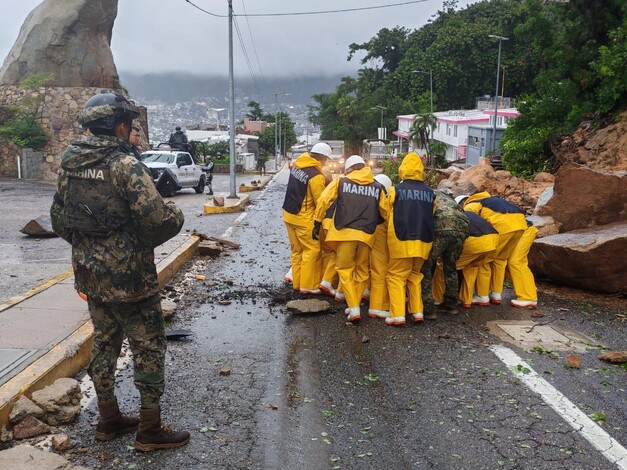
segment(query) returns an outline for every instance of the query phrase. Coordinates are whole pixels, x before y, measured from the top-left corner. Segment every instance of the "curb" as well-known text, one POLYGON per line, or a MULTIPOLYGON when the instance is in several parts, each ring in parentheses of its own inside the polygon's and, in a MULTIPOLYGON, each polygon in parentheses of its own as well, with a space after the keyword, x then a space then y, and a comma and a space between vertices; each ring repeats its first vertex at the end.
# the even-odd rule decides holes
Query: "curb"
POLYGON ((236 199, 229 199, 227 193, 223 193, 219 195, 224 197, 225 205, 221 207, 215 206, 211 204, 204 204, 203 211, 204 215, 216 214, 229 213, 239 212, 244 207, 248 204, 250 197, 247 195, 241 195, 236 199))
MULTIPOLYGON (((86 322, 46 353, 0 387, 0 429, 7 426, 11 409, 20 396, 25 395, 30 398, 32 393, 49 385, 59 378, 64 377, 73 377, 89 363, 93 341, 93 326, 90 320, 86 322)), ((160 288, 173 278, 181 266, 192 258, 197 249, 200 237, 191 234, 189 239, 183 243, 167 257, 157 264, 157 273, 160 288)), ((24 295, 15 297, 0 306, 0 309, 5 309, 71 276, 73 272, 69 270, 51 279, 28 291, 24 295), (11 304, 16 299, 21 299, 11 304)))
POLYGON ((268 176, 264 177, 264 178, 261 183, 256 186, 250 185, 242 185, 239 187, 239 191, 242 192, 250 192, 260 190, 264 188, 273 178, 274 177, 268 176))

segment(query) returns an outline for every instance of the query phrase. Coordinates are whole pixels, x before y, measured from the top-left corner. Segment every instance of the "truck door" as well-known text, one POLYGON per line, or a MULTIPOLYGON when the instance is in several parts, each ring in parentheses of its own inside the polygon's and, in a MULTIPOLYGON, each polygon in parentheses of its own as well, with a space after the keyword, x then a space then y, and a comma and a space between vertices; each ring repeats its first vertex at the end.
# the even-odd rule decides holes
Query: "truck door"
POLYGON ((184 153, 179 153, 177 156, 177 164, 178 170, 179 180, 182 186, 187 187, 191 186, 193 175, 190 174, 191 170, 192 160, 191 155, 184 153))

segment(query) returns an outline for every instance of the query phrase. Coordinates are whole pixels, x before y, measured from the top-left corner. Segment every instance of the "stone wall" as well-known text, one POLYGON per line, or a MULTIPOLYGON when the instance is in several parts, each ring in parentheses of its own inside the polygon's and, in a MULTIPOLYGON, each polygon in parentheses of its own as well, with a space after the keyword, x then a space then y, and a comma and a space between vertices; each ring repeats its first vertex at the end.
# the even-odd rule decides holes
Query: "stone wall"
MULTIPOLYGON (((77 115, 89 98, 98 93, 110 91, 105 89, 97 88, 65 87, 42 87, 37 90, 24 90, 14 86, 1 85, 0 90, 0 104, 19 104, 24 96, 30 96, 34 98, 41 98, 40 120, 49 137, 49 142, 43 150, 43 157, 40 168, 40 175, 43 180, 56 180, 63 152, 69 143, 77 138, 85 135, 85 131, 76 122, 77 115)), ((17 177, 16 156, 20 154, 21 150, 7 142, 0 141, 0 176, 17 177)), ((147 117, 144 111, 141 118, 143 127, 147 129, 147 117)))

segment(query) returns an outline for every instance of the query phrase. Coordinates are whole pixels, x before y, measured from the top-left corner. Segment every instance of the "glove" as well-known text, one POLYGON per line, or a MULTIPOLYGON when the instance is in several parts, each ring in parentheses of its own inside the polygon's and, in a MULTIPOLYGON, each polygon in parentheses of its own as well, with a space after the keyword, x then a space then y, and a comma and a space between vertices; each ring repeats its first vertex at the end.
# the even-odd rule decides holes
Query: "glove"
POLYGON ((312 239, 317 241, 318 239, 319 241, 319 234, 321 227, 321 222, 315 221, 314 223, 314 227, 312 231, 312 239))

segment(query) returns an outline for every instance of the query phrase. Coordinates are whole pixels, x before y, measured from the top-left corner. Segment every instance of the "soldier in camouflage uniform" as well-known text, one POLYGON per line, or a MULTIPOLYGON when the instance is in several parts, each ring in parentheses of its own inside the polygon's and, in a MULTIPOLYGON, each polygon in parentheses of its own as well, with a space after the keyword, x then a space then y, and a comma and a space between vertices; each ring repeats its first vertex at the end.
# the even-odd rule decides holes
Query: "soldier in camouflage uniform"
POLYGON ((113 93, 105 93, 92 97, 78 116, 79 123, 94 135, 70 144, 63 156, 57 189, 51 209, 52 224, 55 232, 72 245, 72 259, 76 288, 87 296, 89 310, 94 328, 94 342, 89 372, 96 389, 100 419, 96 428, 96 440, 108 440, 138 428, 135 447, 143 451, 183 446, 189 441, 189 433, 172 431, 161 426, 159 402, 164 390, 164 373, 166 342, 153 249, 181 231, 184 219, 182 212, 174 204, 166 204, 157 191, 151 175, 146 167, 132 156, 129 140, 133 119, 139 115, 137 108, 124 97, 113 93), (140 393, 141 401, 140 419, 126 417, 120 413, 114 391, 116 365, 124 335, 128 338, 134 361, 134 382, 140 393))
POLYGON ((425 262, 422 268, 423 278, 421 286, 424 308, 424 319, 437 319, 436 309, 432 293, 432 277, 438 258, 442 258, 445 280, 445 290, 444 301, 441 306, 442 310, 452 314, 458 313, 457 306, 457 300, 459 287, 456 266, 456 262, 462 251, 464 242, 468 235, 469 221, 462 208, 448 195, 436 189, 436 206, 434 216, 434 222, 435 236, 429 258, 425 262))

